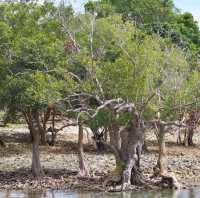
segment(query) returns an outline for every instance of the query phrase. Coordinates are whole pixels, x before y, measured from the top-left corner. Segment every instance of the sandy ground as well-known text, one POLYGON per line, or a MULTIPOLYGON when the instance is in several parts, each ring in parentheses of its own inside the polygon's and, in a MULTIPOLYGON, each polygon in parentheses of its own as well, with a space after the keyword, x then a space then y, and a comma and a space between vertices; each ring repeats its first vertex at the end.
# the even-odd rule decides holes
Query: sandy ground
MULTIPOLYGON (((85 144, 85 160, 92 177, 83 179, 77 178, 78 167, 77 148, 77 129, 73 127, 61 132, 58 136, 57 142, 55 146, 40 146, 41 156, 41 163, 45 172, 45 177, 38 181, 33 178, 30 173, 31 159, 31 145, 28 143, 29 139, 28 131, 25 126, 14 126, 9 128, 0 128, 0 138, 6 142, 6 147, 0 147, 0 189, 18 190, 29 189, 33 190, 56 189, 90 190, 95 191, 99 191, 103 189, 103 177, 113 170, 115 166, 115 161, 113 155, 108 153, 104 153, 98 154, 93 146, 90 132, 85 134, 84 140, 85 144)), ((187 147, 176 145, 176 137, 172 135, 167 135, 167 146, 169 170, 174 172, 182 186, 188 188, 194 186, 199 185, 200 181, 200 137, 197 132, 195 135, 195 146, 187 148, 187 147)), ((148 144, 149 152, 143 154, 141 163, 142 169, 147 176, 152 175, 153 171, 152 170, 156 163, 157 157, 157 148, 155 138, 154 136, 149 134, 148 137, 148 144)))

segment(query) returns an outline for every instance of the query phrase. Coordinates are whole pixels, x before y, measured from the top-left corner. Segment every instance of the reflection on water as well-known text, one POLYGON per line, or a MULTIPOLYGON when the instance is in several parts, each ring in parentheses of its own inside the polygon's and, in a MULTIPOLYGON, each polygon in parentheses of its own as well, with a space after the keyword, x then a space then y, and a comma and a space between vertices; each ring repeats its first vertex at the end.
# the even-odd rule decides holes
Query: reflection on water
POLYGON ((60 191, 49 191, 40 193, 30 192, 0 192, 0 198, 200 198, 200 189, 195 189, 188 191, 189 190, 177 191, 168 191, 148 192, 132 192, 112 193, 75 193, 60 191))

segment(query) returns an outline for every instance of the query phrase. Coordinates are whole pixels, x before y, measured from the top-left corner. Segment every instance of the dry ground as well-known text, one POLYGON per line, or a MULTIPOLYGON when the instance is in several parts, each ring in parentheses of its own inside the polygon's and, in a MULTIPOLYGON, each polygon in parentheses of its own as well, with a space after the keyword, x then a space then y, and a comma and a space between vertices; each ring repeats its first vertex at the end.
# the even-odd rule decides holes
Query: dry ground
MULTIPOLYGON (((0 138, 6 142, 6 147, 0 147, 0 189, 24 189, 41 190, 50 188, 55 189, 92 190, 97 191, 103 189, 102 182, 102 177, 106 175, 114 169, 115 163, 114 157, 110 153, 97 154, 92 142, 90 133, 88 138, 86 132, 84 137, 85 147, 85 160, 92 176, 91 178, 81 179, 77 179, 76 175, 78 171, 77 144, 77 131, 76 127, 72 127, 60 133, 55 146, 41 146, 41 162, 45 172, 45 177, 38 181, 34 180, 30 174, 31 158, 31 146, 29 143, 29 134, 26 126, 20 125, 7 128, 0 128, 0 138)), ((172 135, 167 135, 167 146, 169 169, 175 173, 179 181, 183 186, 188 187, 199 185, 200 179, 200 137, 197 132, 195 135, 195 146, 188 148, 176 144, 176 137, 172 135)), ((151 175, 153 166, 155 166, 157 157, 157 150, 156 141, 154 135, 148 134, 148 144, 149 152, 143 154, 141 164, 145 174, 147 175, 151 175)))

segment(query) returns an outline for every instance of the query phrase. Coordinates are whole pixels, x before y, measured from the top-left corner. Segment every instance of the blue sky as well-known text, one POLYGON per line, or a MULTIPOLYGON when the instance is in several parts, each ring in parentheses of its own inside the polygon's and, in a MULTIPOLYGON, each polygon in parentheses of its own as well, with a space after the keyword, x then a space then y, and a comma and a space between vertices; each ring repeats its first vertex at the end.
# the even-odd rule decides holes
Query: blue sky
POLYGON ((198 21, 198 22, 200 26, 200 0, 174 0, 176 7, 180 9, 182 11, 188 11, 192 13, 196 21, 198 21))
MULTIPOLYGON (((200 25, 200 0, 174 0, 174 2, 177 8, 178 8, 182 11, 184 12, 187 11, 191 12, 195 18, 196 22, 197 20, 200 25)), ((75 10, 79 11, 83 11, 83 7, 84 3, 88 0, 69 0, 70 4, 71 2, 72 4, 75 9, 75 10)))

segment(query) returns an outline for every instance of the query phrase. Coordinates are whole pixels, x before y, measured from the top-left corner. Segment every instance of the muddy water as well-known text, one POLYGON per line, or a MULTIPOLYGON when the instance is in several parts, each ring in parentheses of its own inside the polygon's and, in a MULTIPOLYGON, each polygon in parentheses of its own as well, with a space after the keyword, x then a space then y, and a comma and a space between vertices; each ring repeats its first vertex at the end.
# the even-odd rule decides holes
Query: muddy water
POLYGON ((191 190, 173 191, 150 192, 133 192, 113 193, 78 193, 59 191, 50 191, 38 193, 30 192, 0 192, 0 198, 200 198, 200 189, 195 189, 191 190))

